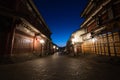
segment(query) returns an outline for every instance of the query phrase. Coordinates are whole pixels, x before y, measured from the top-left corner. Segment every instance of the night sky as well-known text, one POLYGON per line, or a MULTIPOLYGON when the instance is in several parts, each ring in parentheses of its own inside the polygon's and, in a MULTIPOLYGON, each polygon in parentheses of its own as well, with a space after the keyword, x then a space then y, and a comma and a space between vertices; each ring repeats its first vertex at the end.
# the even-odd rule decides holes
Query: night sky
POLYGON ((80 28, 80 26, 84 20, 84 19, 80 17, 80 13, 82 12, 86 5, 88 0, 34 0, 35 3, 37 7, 45 21, 49 28, 52 33, 51 37, 53 42, 59 46, 61 47, 65 46, 67 41, 72 33, 73 32, 80 28))

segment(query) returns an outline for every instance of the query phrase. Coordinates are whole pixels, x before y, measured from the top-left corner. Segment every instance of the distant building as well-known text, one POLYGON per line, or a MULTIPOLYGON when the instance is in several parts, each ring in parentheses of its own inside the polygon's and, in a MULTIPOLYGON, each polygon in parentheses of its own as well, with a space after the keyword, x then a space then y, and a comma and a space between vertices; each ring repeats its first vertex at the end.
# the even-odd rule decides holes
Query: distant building
POLYGON ((69 51, 66 53, 70 54, 69 53, 72 55, 76 56, 81 54, 82 52, 82 46, 81 46, 83 42, 83 40, 81 36, 83 34, 86 32, 85 29, 80 29, 76 31, 72 33, 72 34, 69 40, 68 41, 66 46, 66 50, 69 51))
POLYGON ((0 34, 0 57, 7 57, 23 55, 34 53, 36 55, 45 55, 50 54, 51 50, 52 52, 53 45, 51 39, 51 33, 49 29, 46 24, 41 15, 34 4, 32 0, 0 0, 0 34))

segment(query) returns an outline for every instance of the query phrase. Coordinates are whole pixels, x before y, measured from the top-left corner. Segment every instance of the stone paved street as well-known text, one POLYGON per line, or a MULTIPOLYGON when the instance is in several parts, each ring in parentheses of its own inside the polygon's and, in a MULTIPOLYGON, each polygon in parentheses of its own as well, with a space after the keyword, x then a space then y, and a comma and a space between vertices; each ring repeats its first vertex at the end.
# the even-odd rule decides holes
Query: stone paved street
POLYGON ((73 57, 62 55, 60 55, 57 53, 51 56, 41 58, 28 61, 16 63, 10 64, 4 64, 0 65, 0 80, 120 80, 120 66, 119 64, 115 64, 107 62, 107 60, 105 60, 102 58, 100 59, 97 55, 96 57, 94 56, 89 55, 77 57, 73 57))

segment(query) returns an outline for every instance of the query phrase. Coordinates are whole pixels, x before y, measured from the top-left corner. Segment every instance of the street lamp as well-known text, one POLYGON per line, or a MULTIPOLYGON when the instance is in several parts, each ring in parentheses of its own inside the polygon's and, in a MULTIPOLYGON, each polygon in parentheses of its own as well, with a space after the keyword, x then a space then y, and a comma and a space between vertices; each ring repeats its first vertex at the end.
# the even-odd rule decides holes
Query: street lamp
POLYGON ((40 57, 41 55, 42 53, 43 55, 43 44, 46 42, 42 39, 40 39, 41 47, 41 52, 40 57))

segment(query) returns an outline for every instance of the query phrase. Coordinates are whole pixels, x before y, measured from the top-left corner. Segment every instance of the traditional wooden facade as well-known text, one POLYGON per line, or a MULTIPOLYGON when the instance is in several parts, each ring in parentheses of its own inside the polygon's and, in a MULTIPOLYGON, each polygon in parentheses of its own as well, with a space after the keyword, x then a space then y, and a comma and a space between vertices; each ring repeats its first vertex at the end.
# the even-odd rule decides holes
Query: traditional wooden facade
POLYGON ((85 19, 84 23, 81 25, 81 29, 82 28, 86 29, 87 32, 86 33, 82 35, 84 41, 82 45, 82 52, 85 53, 93 53, 101 55, 118 56, 120 56, 120 0, 90 0, 88 4, 84 10, 81 15, 81 17, 84 17, 85 19))
POLYGON ((52 51, 51 47, 52 43, 51 38, 51 33, 44 20, 34 4, 32 0, 0 0, 0 27, 1 25, 0 34, 0 57, 8 57, 15 56, 24 55, 28 54, 33 53, 36 55, 43 55, 50 54, 52 51))

